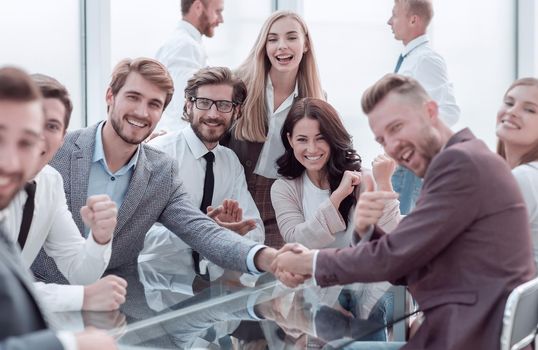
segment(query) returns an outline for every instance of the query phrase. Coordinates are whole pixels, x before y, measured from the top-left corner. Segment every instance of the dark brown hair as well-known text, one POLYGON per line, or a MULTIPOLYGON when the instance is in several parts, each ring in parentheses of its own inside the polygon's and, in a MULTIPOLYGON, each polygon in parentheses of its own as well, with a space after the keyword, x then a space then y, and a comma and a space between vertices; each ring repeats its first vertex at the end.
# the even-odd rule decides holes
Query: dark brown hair
POLYGON ((68 127, 73 107, 69 94, 65 86, 55 79, 49 76, 42 74, 33 74, 31 76, 34 82, 40 90, 44 98, 49 98, 58 99, 62 103, 65 108, 64 123, 64 132, 68 127))
POLYGON ((13 67, 0 68, 0 100, 8 101, 27 102, 38 100, 42 98, 41 93, 29 75, 21 69, 13 67))
MULTIPOLYGON (((320 126, 320 132, 330 147, 331 154, 326 165, 327 175, 331 193, 338 188, 342 179, 343 175, 346 170, 350 170, 361 171, 361 158, 353 148, 351 135, 347 132, 336 110, 328 103, 320 99, 310 98, 304 98, 295 102, 292 106, 283 125, 281 133, 281 138, 286 152, 277 160, 278 170, 279 174, 288 179, 295 179, 302 175, 305 170, 304 166, 295 158, 293 150, 288 139, 288 134, 293 135, 293 130, 298 121, 304 118, 308 118, 319 121, 320 126)), ((349 212, 352 206, 356 204, 357 199, 354 192, 343 200, 338 209, 347 225, 349 212)))

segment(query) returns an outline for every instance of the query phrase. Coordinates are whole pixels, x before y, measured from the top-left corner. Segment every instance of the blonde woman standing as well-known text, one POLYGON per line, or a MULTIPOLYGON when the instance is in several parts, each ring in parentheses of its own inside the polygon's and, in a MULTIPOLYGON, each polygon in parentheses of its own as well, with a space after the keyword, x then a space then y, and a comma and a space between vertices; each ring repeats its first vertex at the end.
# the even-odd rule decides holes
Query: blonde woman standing
POLYGON ((281 128, 294 101, 299 98, 310 97, 325 99, 319 78, 312 42, 305 21, 294 12, 279 11, 272 14, 265 22, 253 48, 244 62, 237 70, 237 74, 247 85, 248 96, 243 107, 243 117, 239 119, 231 133, 228 146, 235 151, 245 169, 248 187, 261 214, 266 231, 266 245, 278 248, 284 243, 278 231, 274 211, 271 204, 270 189, 277 176, 276 160, 285 152, 280 136, 281 128))

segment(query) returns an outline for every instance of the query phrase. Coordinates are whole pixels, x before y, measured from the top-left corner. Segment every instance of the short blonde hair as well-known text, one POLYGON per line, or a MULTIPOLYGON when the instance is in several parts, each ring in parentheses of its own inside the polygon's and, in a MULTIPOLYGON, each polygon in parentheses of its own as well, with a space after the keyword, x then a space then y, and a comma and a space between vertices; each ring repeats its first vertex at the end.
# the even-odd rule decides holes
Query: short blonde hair
POLYGON ((427 27, 434 16, 433 5, 431 0, 396 0, 394 1, 403 4, 407 7, 408 15, 416 15, 423 19, 427 27))
POLYGON ((431 100, 431 99, 425 90, 418 81, 410 77, 392 73, 384 76, 364 92, 361 101, 362 109, 365 114, 369 114, 386 96, 393 92, 401 96, 404 96, 416 102, 425 102, 431 100))

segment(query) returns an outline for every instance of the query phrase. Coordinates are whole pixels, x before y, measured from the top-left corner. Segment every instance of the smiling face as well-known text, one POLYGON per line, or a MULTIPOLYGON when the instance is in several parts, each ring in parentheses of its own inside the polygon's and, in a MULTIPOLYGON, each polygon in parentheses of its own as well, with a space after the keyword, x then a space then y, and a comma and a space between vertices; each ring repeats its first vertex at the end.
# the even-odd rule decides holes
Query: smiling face
POLYGON ((538 141, 538 86, 517 85, 507 92, 502 105, 497 115, 497 122, 496 133, 500 140, 509 148, 516 148, 520 150, 520 153, 524 153, 535 147, 538 141))
MULTIPOLYGON (((194 101, 187 101, 187 112, 191 121, 191 126, 194 132, 205 145, 209 149, 213 149, 226 132, 231 128, 235 111, 235 107, 229 112, 219 112, 214 102, 209 110, 204 110, 198 109, 194 101)), ((232 101, 233 87, 225 84, 217 85, 202 85, 197 90, 197 98, 206 98, 215 101, 223 100, 228 101, 232 101)))
POLYGON ((292 148, 295 157, 305 168, 308 174, 311 179, 319 178, 318 174, 324 170, 331 154, 330 146, 320 131, 320 124, 318 120, 305 117, 297 121, 290 136, 288 132, 288 140, 292 148))
POLYGON ((271 64, 271 70, 275 70, 279 72, 297 72, 304 53, 308 50, 305 40, 305 34, 299 23, 294 19, 290 17, 282 17, 274 22, 271 26, 266 41, 266 54, 271 64))
POLYGON ((152 132, 156 126, 162 115, 166 96, 166 92, 147 80, 141 75, 135 72, 131 72, 127 77, 125 83, 114 97, 110 87, 107 91, 106 99, 109 110, 108 114, 108 118, 116 134, 126 143, 133 145, 137 145, 144 141, 152 132))
POLYGON ((65 121, 66 109, 63 103, 59 99, 53 98, 45 98, 43 101, 43 105, 45 117, 45 123, 43 135, 44 137, 44 150, 41 156, 37 171, 38 172, 47 164, 49 163, 63 143, 65 132, 65 121))
POLYGON ((43 116, 42 105, 40 101, 27 102, 5 101, 0 101, 0 209, 6 208, 14 196, 35 173, 36 167, 43 149, 42 139, 43 121, 43 116))
POLYGON ((434 101, 424 102, 414 101, 409 97, 401 96, 391 91, 368 115, 369 123, 377 141, 384 147, 385 152, 399 164, 405 167, 420 177, 424 176, 432 159, 441 149, 444 143, 440 134, 435 126, 438 114, 437 107, 434 101))

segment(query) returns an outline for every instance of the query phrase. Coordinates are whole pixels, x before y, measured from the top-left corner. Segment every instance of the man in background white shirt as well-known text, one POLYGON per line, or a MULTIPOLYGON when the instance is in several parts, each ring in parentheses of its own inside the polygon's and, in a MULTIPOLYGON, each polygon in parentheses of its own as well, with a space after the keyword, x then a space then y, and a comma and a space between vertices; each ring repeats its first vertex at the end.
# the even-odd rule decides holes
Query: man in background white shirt
POLYGON ((40 74, 31 76, 43 95, 43 108, 45 113, 44 136, 44 150, 41 154, 33 181, 36 183, 33 214, 26 239, 21 240, 21 225, 24 209, 28 196, 25 190, 20 190, 10 204, 10 215, 6 220, 5 225, 8 232, 21 247, 21 256, 26 268, 31 266, 41 249, 53 258, 62 272, 71 283, 80 285, 62 285, 37 282, 35 286, 39 293, 44 304, 52 311, 76 311, 80 310, 105 311, 117 309, 125 301, 126 283, 122 278, 110 275, 98 281, 106 268, 110 259, 112 234, 116 224, 117 209, 115 203, 106 195, 95 196, 88 199, 87 205, 82 214, 87 220, 92 231, 87 240, 83 239, 67 207, 62 178, 58 172, 47 164, 62 144, 72 111, 72 104, 66 88, 53 78, 40 74))
MULTIPOLYGON (((230 69, 223 67, 208 67, 200 70, 189 80, 185 89, 186 100, 183 111, 183 119, 189 122, 190 126, 170 134, 154 138, 150 144, 178 161, 180 168, 178 174, 182 181, 195 206, 205 212, 220 225, 256 242, 263 243, 265 238, 263 223, 258 210, 248 190, 244 170, 235 153, 229 148, 219 145, 219 142, 229 130, 236 118, 241 116, 241 106, 246 97, 246 85, 232 73, 230 69), (204 205, 204 191, 208 162, 206 158, 208 153, 212 153, 214 161, 212 166, 214 177, 213 193, 209 201, 209 208, 204 205)), ((146 236, 145 247, 149 249, 171 239, 180 240, 174 235, 161 233, 165 228, 161 226, 154 226, 146 236)), ((204 266, 208 264, 202 260, 200 270, 203 275, 204 266)), ((216 274, 210 273, 213 279, 216 274)))
MULTIPOLYGON (((395 0, 392 15, 387 23, 393 31, 395 39, 402 42, 404 47, 393 72, 414 78, 423 86, 426 91, 438 104, 440 118, 449 126, 453 126, 459 119, 460 111, 455 99, 453 87, 448 78, 445 60, 431 48, 426 31, 433 16, 433 8, 431 0, 395 0)), ((392 177, 393 189, 400 194, 400 209, 402 214, 407 214, 413 208, 422 184, 421 180, 405 168, 399 166, 392 177)))
POLYGON ((202 36, 213 37, 215 28, 224 21, 222 14, 224 0, 181 0, 182 17, 172 35, 158 51, 155 58, 166 66, 173 80, 175 93, 170 103, 164 112, 156 130, 163 130, 168 132, 180 130, 188 124, 181 118, 184 99, 183 92, 188 79, 197 71, 207 65, 207 55, 202 42, 202 36))

